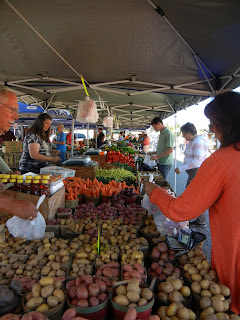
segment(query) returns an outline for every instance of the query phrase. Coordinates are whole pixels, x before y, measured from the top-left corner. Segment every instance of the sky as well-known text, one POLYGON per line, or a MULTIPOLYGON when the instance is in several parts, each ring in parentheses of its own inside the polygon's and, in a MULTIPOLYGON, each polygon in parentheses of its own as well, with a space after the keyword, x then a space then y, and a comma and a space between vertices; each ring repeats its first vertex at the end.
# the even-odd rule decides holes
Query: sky
MULTIPOLYGON (((198 130, 203 129, 208 129, 209 120, 205 117, 204 112, 204 110, 205 106, 214 98, 209 98, 196 105, 194 105, 189 107, 185 110, 184 110, 177 112, 177 123, 181 126, 186 123, 189 122, 193 123, 198 130)), ((164 125, 172 127, 175 127, 175 115, 173 115, 163 120, 164 125)), ((239 87, 232 91, 240 92, 240 87, 239 87)))

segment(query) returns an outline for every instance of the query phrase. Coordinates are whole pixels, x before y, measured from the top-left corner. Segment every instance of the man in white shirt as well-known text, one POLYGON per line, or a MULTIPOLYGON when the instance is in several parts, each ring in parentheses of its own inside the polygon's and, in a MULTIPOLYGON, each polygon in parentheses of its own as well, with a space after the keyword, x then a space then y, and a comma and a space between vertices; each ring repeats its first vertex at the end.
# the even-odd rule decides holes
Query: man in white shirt
POLYGON ((121 131, 118 139, 118 142, 120 142, 124 141, 124 131, 121 131))

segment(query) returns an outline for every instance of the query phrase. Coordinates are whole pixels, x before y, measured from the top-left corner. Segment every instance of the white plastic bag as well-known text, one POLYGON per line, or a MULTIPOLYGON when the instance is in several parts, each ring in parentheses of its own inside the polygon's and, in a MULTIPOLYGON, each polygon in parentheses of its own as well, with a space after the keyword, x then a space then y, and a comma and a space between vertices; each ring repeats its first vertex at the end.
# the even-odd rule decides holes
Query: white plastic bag
POLYGON ((151 156, 147 154, 144 159, 144 162, 142 162, 152 168, 156 166, 156 161, 155 160, 151 160, 151 156))
MULTIPOLYGON (((22 219, 16 216, 14 216, 6 222, 6 225, 10 233, 11 234, 15 237, 16 237, 29 240, 40 239, 44 238, 46 226, 46 224, 45 220, 40 212, 39 213, 38 211, 37 216, 34 220, 31 221, 22 219)), ((41 196, 38 202, 36 207, 38 209, 45 198, 45 194, 41 196)))
POLYGON ((103 122, 103 126, 109 128, 113 128, 113 116, 106 116, 105 118, 104 116, 103 122))
POLYGON ((98 120, 99 116, 97 110, 97 108, 95 102, 88 97, 86 97, 85 101, 81 101, 78 106, 77 116, 76 119, 78 122, 85 123, 96 123, 98 120))
POLYGON ((142 207, 147 210, 149 215, 154 215, 160 211, 160 209, 155 204, 151 203, 148 195, 146 194, 144 194, 142 201, 142 207))

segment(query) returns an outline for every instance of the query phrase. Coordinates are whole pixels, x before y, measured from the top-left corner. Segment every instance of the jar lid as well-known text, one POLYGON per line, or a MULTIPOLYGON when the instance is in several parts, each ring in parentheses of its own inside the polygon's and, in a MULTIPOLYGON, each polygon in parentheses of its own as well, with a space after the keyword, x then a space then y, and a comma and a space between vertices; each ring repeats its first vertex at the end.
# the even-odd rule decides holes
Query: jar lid
POLYGON ((23 183, 23 179, 17 179, 17 183, 23 183))
POLYGON ((26 185, 27 183, 31 184, 32 182, 32 180, 28 179, 30 180, 25 180, 26 185))
POLYGON ((50 180, 50 176, 48 175, 43 175, 42 179, 45 180, 50 180))
POLYGON ((8 180, 6 179, 2 179, 1 182, 3 183, 7 183, 8 180))
POLYGON ((4 174, 3 177, 5 179, 10 179, 10 174, 4 174))
POLYGON ((42 182, 41 180, 42 184, 49 184, 49 181, 47 180, 42 180, 42 182))
POLYGON ((11 174, 11 179, 17 179, 18 175, 14 174, 11 174))
POLYGON ((33 183, 40 183, 40 180, 36 180, 38 179, 34 180, 33 179, 33 183))
POLYGON ((40 180, 41 178, 41 176, 40 175, 36 175, 35 177, 34 175, 34 180, 40 180))
POLYGON ((9 182, 14 183, 16 182, 16 179, 10 179, 9 182))
POLYGON ((27 175, 26 178, 26 180, 31 180, 32 179, 32 175, 27 175))

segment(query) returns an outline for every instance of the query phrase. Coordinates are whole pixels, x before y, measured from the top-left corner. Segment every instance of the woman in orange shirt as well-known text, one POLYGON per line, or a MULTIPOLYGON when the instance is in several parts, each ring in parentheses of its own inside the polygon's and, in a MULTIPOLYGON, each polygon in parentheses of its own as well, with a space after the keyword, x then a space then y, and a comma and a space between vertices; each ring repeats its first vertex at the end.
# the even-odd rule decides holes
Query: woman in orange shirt
POLYGON ((209 208, 209 214, 212 243, 212 257, 211 255, 212 268, 217 271, 219 282, 226 285, 230 288, 232 297, 231 310, 238 314, 240 313, 240 186, 240 94, 232 92, 227 92, 220 95, 216 96, 214 100, 206 106, 204 113, 210 120, 210 128, 221 144, 221 148, 215 152, 203 162, 196 176, 181 196, 175 198, 169 195, 165 189, 160 188, 151 182, 145 185, 146 192, 150 197, 150 201, 158 206, 167 217, 172 220, 178 222, 195 219, 201 214, 209 208))

